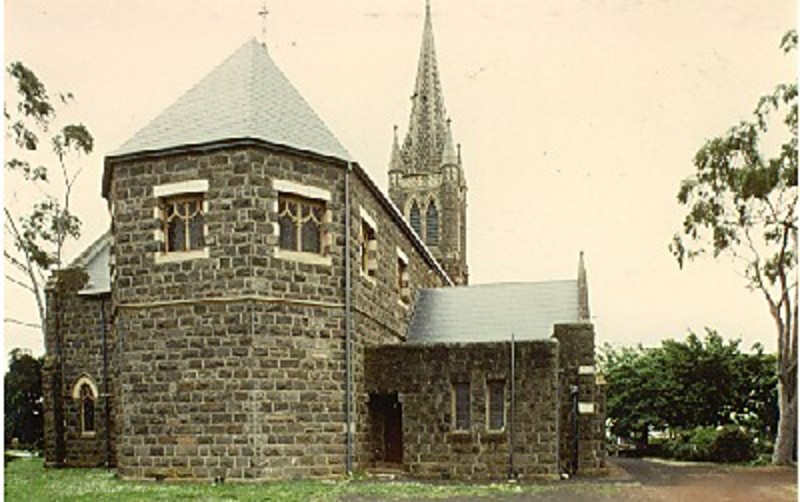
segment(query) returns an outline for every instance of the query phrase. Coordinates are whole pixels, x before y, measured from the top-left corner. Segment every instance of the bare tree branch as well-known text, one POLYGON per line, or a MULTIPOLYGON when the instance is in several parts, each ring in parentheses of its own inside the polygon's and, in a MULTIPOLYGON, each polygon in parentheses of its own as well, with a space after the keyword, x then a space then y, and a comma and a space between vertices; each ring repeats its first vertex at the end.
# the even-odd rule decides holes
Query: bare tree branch
POLYGON ((4 323, 13 324, 25 327, 38 329, 42 329, 42 325, 23 321, 12 318, 4 318, 4 323))
MULTIPOLYGON (((17 246, 21 248, 21 251, 25 259, 25 263, 23 264, 23 269, 30 278, 31 285, 41 320, 45 319, 46 314, 43 296, 41 288, 41 284, 38 279, 35 270, 39 270, 32 264, 30 257, 23 246, 17 246)), ((21 235, 14 221, 11 213, 8 208, 4 208, 6 218, 14 238, 17 243, 21 243, 22 239, 21 235)), ((4 250, 5 257, 11 256, 4 250)))
POLYGON ((12 277, 7 274, 5 274, 5 279, 14 284, 27 290, 31 292, 35 292, 35 290, 30 286, 12 277))

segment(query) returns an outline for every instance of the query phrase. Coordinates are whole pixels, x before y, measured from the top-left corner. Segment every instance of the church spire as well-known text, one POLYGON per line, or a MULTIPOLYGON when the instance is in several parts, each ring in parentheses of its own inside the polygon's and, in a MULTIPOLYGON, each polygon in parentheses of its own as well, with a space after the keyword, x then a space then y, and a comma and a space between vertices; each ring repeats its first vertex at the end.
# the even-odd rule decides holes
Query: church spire
POLYGON ((412 96, 412 109, 408 132, 404 140, 402 152, 405 162, 414 170, 437 170, 440 165, 447 130, 444 103, 437 63, 432 24, 430 2, 426 1, 425 17, 421 47, 414 92, 412 96))
POLYGON ((467 191, 460 150, 453 140, 449 119, 446 114, 435 49, 430 1, 426 1, 421 45, 408 129, 402 143, 398 144, 396 131, 389 168, 389 193, 392 200, 429 248, 432 254, 455 283, 461 285, 468 283, 468 268, 466 260, 467 225, 466 196, 467 191))
POLYGON ((588 286, 587 275, 584 260, 584 254, 582 250, 579 255, 578 274, 578 319, 581 321, 590 321, 590 314, 588 294, 588 286))

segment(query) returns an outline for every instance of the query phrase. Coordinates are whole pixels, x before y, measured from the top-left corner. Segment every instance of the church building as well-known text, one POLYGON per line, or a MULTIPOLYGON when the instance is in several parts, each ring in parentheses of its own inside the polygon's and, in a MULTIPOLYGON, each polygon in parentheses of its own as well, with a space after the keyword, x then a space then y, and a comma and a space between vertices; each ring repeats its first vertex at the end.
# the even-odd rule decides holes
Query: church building
POLYGON ((460 148, 454 143, 439 76, 430 8, 427 4, 409 126, 401 142, 396 131, 389 159, 389 190, 384 193, 294 88, 262 44, 251 39, 104 160, 102 192, 111 215, 111 228, 48 283, 44 383, 46 466, 57 467, 114 466, 122 479, 179 479, 247 481, 337 477, 357 471, 390 470, 412 478, 478 480, 553 478, 563 473, 590 473, 604 468, 604 386, 595 371, 594 328, 590 320, 587 280, 582 254, 574 280, 470 285, 467 261, 467 183, 460 148))

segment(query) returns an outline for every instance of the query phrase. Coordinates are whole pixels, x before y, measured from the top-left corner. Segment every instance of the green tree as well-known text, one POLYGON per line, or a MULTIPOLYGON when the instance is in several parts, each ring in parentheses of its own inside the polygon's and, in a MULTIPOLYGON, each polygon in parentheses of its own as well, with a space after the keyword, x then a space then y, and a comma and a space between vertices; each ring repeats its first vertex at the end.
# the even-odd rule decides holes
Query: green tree
POLYGON ((59 106, 68 104, 73 98, 71 94, 50 95, 35 73, 20 62, 13 62, 7 68, 8 86, 16 91, 4 105, 4 114, 6 121, 6 182, 11 185, 16 179, 20 182, 15 187, 22 193, 21 198, 15 191, 12 198, 25 207, 17 212, 6 199, 4 226, 6 241, 4 252, 6 264, 5 280, 12 285, 30 292, 35 299, 39 316, 39 323, 7 316, 3 322, 37 327, 44 333, 45 304, 44 287, 49 273, 62 267, 64 245, 67 240, 79 238, 81 222, 71 209, 73 190, 82 168, 75 163, 77 157, 92 152, 94 138, 83 124, 57 124, 56 102, 59 106))
POLYGON ((11 352, 9 368, 4 378, 4 436, 7 447, 11 442, 12 438, 17 438, 21 445, 30 448, 40 448, 43 440, 42 380, 42 359, 23 353, 18 348, 11 352))
MULTIPOLYGON (((721 136, 707 141, 694 157, 695 174, 683 181, 678 194, 678 202, 687 208, 682 231, 674 236, 670 249, 682 268, 687 259, 693 259, 709 249, 715 258, 723 254, 733 256, 741 265, 749 288, 760 291, 767 303, 775 325, 778 343, 777 365, 780 420, 773 458, 774 464, 791 464, 797 432, 797 356, 798 328, 797 252, 798 248, 797 219, 797 83, 785 83, 777 86, 772 93, 761 98, 750 120, 744 120, 721 136), (778 148, 769 148, 770 143, 780 143, 778 148)), ((781 46, 787 54, 797 46, 797 32, 793 30, 784 36, 781 46)))
POLYGON ((607 411, 612 433, 618 436, 633 439, 641 446, 647 445, 647 432, 652 429, 691 429, 702 426, 743 425, 764 435, 774 434, 776 403, 774 357, 765 355, 758 345, 751 354, 741 352, 738 339, 726 342, 716 331, 708 330, 703 340, 691 332, 684 341, 666 340, 659 347, 614 349, 606 345, 601 354, 602 369, 607 382, 607 411))
POLYGON ((648 432, 652 429, 660 429, 668 426, 665 418, 669 404, 665 393, 668 383, 665 379, 663 368, 653 350, 641 347, 614 349, 606 344, 601 354, 601 366, 607 382, 607 417, 610 423, 610 431, 614 435, 635 441, 640 448, 648 445, 648 432))

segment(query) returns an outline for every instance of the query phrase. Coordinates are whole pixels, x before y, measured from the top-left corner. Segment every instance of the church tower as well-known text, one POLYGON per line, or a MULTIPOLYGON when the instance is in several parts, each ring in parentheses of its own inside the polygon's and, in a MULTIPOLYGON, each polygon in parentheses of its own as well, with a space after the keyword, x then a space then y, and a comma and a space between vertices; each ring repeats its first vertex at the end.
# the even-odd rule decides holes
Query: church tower
POLYGON ((437 65, 431 17, 430 3, 426 2, 424 27, 415 86, 412 98, 412 108, 407 133, 401 145, 398 141, 396 126, 389 167, 390 197, 451 278, 456 285, 468 284, 468 269, 466 261, 466 185, 460 151, 453 142, 450 119, 447 117, 437 65))

